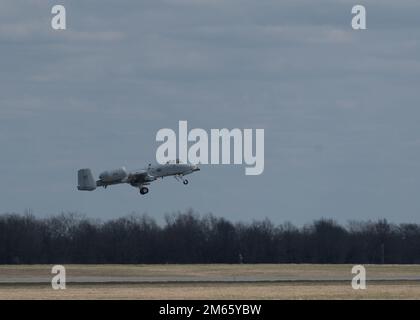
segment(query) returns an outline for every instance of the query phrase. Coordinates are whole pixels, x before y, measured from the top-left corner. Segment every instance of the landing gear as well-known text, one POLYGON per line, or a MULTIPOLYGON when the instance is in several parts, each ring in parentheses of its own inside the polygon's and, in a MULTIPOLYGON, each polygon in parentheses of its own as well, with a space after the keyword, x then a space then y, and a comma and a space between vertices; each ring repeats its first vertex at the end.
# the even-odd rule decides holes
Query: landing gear
POLYGON ((180 182, 182 181, 183 184, 186 185, 190 182, 188 180, 183 178, 184 177, 180 175, 176 175, 174 176, 176 180, 180 182))
POLYGON ((150 190, 146 187, 142 187, 141 189, 140 187, 140 194, 142 194, 143 195, 148 193, 149 191, 150 190))

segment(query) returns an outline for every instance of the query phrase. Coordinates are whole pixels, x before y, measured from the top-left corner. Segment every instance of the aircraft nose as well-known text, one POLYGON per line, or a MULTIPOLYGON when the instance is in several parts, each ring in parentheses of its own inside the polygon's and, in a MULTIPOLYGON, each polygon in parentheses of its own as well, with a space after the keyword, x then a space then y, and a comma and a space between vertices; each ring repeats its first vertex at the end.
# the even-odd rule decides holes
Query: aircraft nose
POLYGON ((193 167, 193 171, 200 171, 200 168, 196 165, 194 166, 193 167))

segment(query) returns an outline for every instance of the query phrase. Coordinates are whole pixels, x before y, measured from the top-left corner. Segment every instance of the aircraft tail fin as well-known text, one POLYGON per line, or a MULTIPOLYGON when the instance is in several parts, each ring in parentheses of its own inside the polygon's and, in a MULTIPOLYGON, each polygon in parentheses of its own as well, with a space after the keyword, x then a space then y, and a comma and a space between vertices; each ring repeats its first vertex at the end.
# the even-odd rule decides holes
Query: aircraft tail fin
POLYGON ((80 169, 78 172, 78 190, 85 191, 92 191, 96 189, 96 183, 93 177, 91 170, 87 168, 88 169, 80 169))

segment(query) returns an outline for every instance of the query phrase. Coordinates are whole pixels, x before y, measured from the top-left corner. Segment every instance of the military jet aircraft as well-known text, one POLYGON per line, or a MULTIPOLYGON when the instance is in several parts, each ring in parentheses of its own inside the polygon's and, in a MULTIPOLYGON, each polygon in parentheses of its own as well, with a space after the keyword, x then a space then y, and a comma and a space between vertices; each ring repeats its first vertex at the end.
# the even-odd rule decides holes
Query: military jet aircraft
POLYGON ((169 176, 174 176, 179 181, 186 185, 188 184, 188 180, 184 178, 184 176, 201 170, 195 165, 180 163, 180 160, 167 162, 166 164, 152 166, 151 164, 145 169, 129 172, 123 167, 113 170, 102 172, 99 176, 99 180, 95 181, 91 169, 87 168, 78 170, 78 185, 77 189, 83 191, 93 191, 98 187, 102 187, 106 188, 111 185, 127 183, 134 187, 139 189, 140 194, 145 195, 150 191, 146 186, 159 178, 163 178, 169 176))

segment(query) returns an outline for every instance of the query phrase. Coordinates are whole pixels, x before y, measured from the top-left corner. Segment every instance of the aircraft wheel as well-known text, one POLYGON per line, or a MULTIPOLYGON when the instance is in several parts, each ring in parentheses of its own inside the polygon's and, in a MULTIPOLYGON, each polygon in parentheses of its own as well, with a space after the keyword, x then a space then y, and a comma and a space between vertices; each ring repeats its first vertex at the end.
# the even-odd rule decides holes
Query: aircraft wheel
POLYGON ((186 185, 190 182, 186 179, 184 181, 183 179, 183 184, 186 185))
POLYGON ((149 189, 145 187, 143 187, 140 189, 140 193, 143 195, 148 193, 149 191, 149 189))

